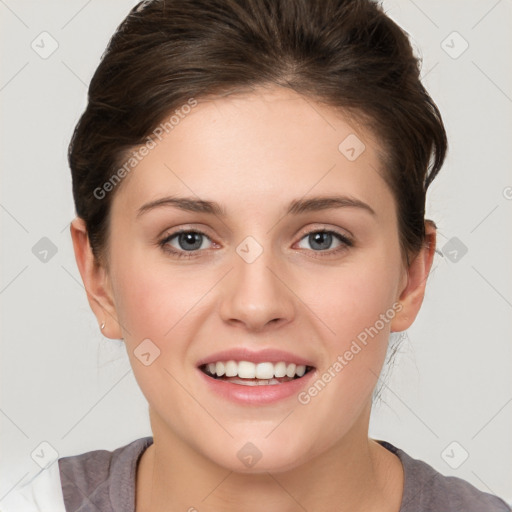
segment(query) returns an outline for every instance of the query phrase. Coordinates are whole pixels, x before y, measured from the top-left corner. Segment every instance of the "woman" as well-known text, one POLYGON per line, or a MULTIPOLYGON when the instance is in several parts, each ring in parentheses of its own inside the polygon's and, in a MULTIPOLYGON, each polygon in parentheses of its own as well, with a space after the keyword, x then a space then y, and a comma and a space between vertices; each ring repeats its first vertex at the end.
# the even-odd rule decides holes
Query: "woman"
POLYGON ((12 506, 22 510, 158 512, 162 511, 305 510, 404 512, 424 510, 510 511, 505 502, 455 477, 446 477, 388 442, 368 438, 369 419, 378 376, 384 363, 390 333, 407 330, 421 307, 436 245, 436 225, 425 218, 425 193, 442 166, 448 145, 440 113, 419 80, 419 67, 405 33, 372 0, 155 0, 135 6, 114 35, 90 85, 88 105, 75 130, 69 152, 77 217, 70 226, 76 258, 92 309, 105 336, 124 341, 137 382, 149 403, 152 435, 110 452, 101 450, 59 459, 27 489, 12 495, 12 506))

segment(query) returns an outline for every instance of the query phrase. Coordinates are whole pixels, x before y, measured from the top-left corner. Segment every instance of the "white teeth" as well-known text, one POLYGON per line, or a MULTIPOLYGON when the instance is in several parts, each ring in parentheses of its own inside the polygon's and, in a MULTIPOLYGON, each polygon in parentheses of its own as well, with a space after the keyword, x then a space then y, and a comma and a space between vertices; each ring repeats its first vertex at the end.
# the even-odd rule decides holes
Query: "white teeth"
POLYGON ((225 373, 226 377, 235 377, 238 373, 238 366, 236 362, 234 361, 227 361, 225 367, 225 373))
POLYGON ((294 377, 295 375, 295 373, 296 365, 292 363, 287 366, 287 368, 286 375, 289 377, 294 377))
POLYGON ((244 385, 248 386, 271 385, 276 385, 281 384, 278 380, 274 379, 249 380, 245 379, 238 378, 234 378, 229 382, 236 384, 244 385))
POLYGON ((280 378, 285 376, 286 372, 287 366, 285 362, 280 362, 274 365, 274 374, 276 378, 280 378))
POLYGON ((293 378, 296 376, 301 377, 306 373, 306 366, 293 363, 280 362, 276 363, 268 362, 257 363, 257 364, 247 361, 238 361, 230 360, 225 362, 221 361, 214 363, 208 363, 206 366, 208 373, 212 375, 230 377, 238 377, 241 379, 260 379, 262 382, 256 382, 255 385, 262 385, 264 381, 268 383, 279 383, 275 379, 284 377, 293 378))
POLYGON ((253 362, 242 361, 238 363, 238 376, 242 378, 251 379, 255 378, 256 374, 256 366, 253 362))
POLYGON ((305 374, 306 368, 306 366, 304 365, 298 365, 296 368, 295 373, 300 377, 301 377, 305 374))
POLYGON ((219 377, 220 376, 224 375, 225 371, 225 366, 223 362, 217 362, 216 365, 216 373, 219 377))
POLYGON ((263 362, 265 363, 261 363, 257 364, 255 374, 256 378, 261 379, 272 379, 274 376, 274 366, 272 363, 268 362, 263 362))

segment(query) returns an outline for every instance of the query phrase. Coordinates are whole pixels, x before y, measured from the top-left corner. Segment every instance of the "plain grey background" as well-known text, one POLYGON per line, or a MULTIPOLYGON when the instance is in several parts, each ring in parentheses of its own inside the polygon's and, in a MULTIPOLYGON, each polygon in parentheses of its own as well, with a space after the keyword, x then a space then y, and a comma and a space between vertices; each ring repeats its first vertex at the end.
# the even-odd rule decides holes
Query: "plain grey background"
MULTIPOLYGON (((449 136, 448 158, 428 194, 427 215, 438 224, 438 248, 420 316, 406 334, 389 377, 384 382, 383 401, 373 411, 369 436, 389 441, 447 475, 455 475, 512 503, 512 378, 511 374, 512 288, 512 183, 510 142, 512 138, 512 74, 508 57, 512 48, 512 0, 385 0, 387 13, 407 31, 422 60, 422 80, 441 110, 449 136)), ((1 311, 1 448, 0 499, 18 482, 25 482, 40 470, 35 452, 65 456, 97 449, 114 449, 150 432, 146 402, 134 379, 122 342, 104 338, 88 305, 72 249, 69 228, 74 212, 66 153, 71 133, 86 104, 87 85, 113 32, 135 2, 131 0, 45 0, 0 0, 0 35, 2 46, 0 77, 1 131, 2 138, 0 219, 2 231, 1 311)))

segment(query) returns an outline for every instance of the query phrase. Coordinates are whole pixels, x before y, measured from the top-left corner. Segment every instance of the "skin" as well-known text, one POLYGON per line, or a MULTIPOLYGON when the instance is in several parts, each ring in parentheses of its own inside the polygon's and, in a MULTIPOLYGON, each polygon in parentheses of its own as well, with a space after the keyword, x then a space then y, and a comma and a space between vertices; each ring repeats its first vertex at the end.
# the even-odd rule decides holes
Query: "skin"
MULTIPOLYGON (((407 268, 401 257, 394 197, 382 177, 378 141, 370 133, 333 110, 287 89, 274 87, 203 100, 137 165, 114 193, 108 248, 108 266, 95 265, 83 219, 76 218, 70 227, 76 258, 92 310, 100 323, 105 322, 104 335, 115 340, 123 337, 137 382, 148 401, 154 444, 144 452, 137 471, 136 512, 188 510, 211 511, 271 511, 318 510, 399 512, 403 488, 403 470, 399 458, 368 437, 372 394, 385 359, 389 333, 405 330, 412 324, 421 306, 435 248, 436 230, 427 222, 427 242, 407 268), (205 355, 236 346, 283 349, 313 361, 318 375, 326 371, 362 331, 398 302, 402 308, 308 405, 299 404, 296 396, 265 406, 236 405, 212 393, 197 375, 196 362, 205 355), (285 216, 286 206, 295 199, 336 194, 354 197, 370 205, 376 215, 354 206, 285 216), (171 194, 219 202, 226 210, 226 217, 180 210, 171 206, 156 208, 136 217, 141 205, 171 194), (180 228, 203 231, 202 244, 191 259, 172 257, 157 242, 180 228), (355 161, 349 161, 337 148, 349 134, 355 134, 367 147, 355 161), (306 234, 325 228, 352 238, 353 246, 344 246, 336 237, 319 248, 306 234), (249 235, 264 249, 252 264, 241 258, 235 249, 249 235), (149 367, 139 361, 133 351, 147 337, 161 352, 149 367), (236 452, 249 441, 257 446, 263 457, 251 468, 243 466, 236 452)), ((185 253, 188 246, 175 237, 168 245, 185 253)))

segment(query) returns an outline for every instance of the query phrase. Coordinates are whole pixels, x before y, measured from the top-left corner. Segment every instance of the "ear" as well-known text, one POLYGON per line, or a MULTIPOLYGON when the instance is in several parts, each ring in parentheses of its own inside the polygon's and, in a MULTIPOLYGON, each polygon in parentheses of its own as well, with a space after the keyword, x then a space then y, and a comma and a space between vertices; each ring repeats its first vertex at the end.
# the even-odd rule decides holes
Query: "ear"
POLYGON ((94 313, 100 326, 105 323, 102 333, 107 337, 113 339, 122 339, 122 332, 119 325, 111 285, 110 278, 106 269, 97 260, 93 254, 90 246, 88 234, 84 220, 77 216, 71 223, 70 229, 74 250, 76 260, 81 277, 84 284, 90 306, 94 313))
POLYGON ((436 225, 431 221, 426 219, 425 224, 426 238, 425 243, 418 254, 405 271, 406 283, 404 288, 400 292, 398 299, 402 307, 393 318, 390 329, 392 333, 406 330, 412 325, 419 311, 423 301, 427 280, 433 261, 436 245, 436 225))

